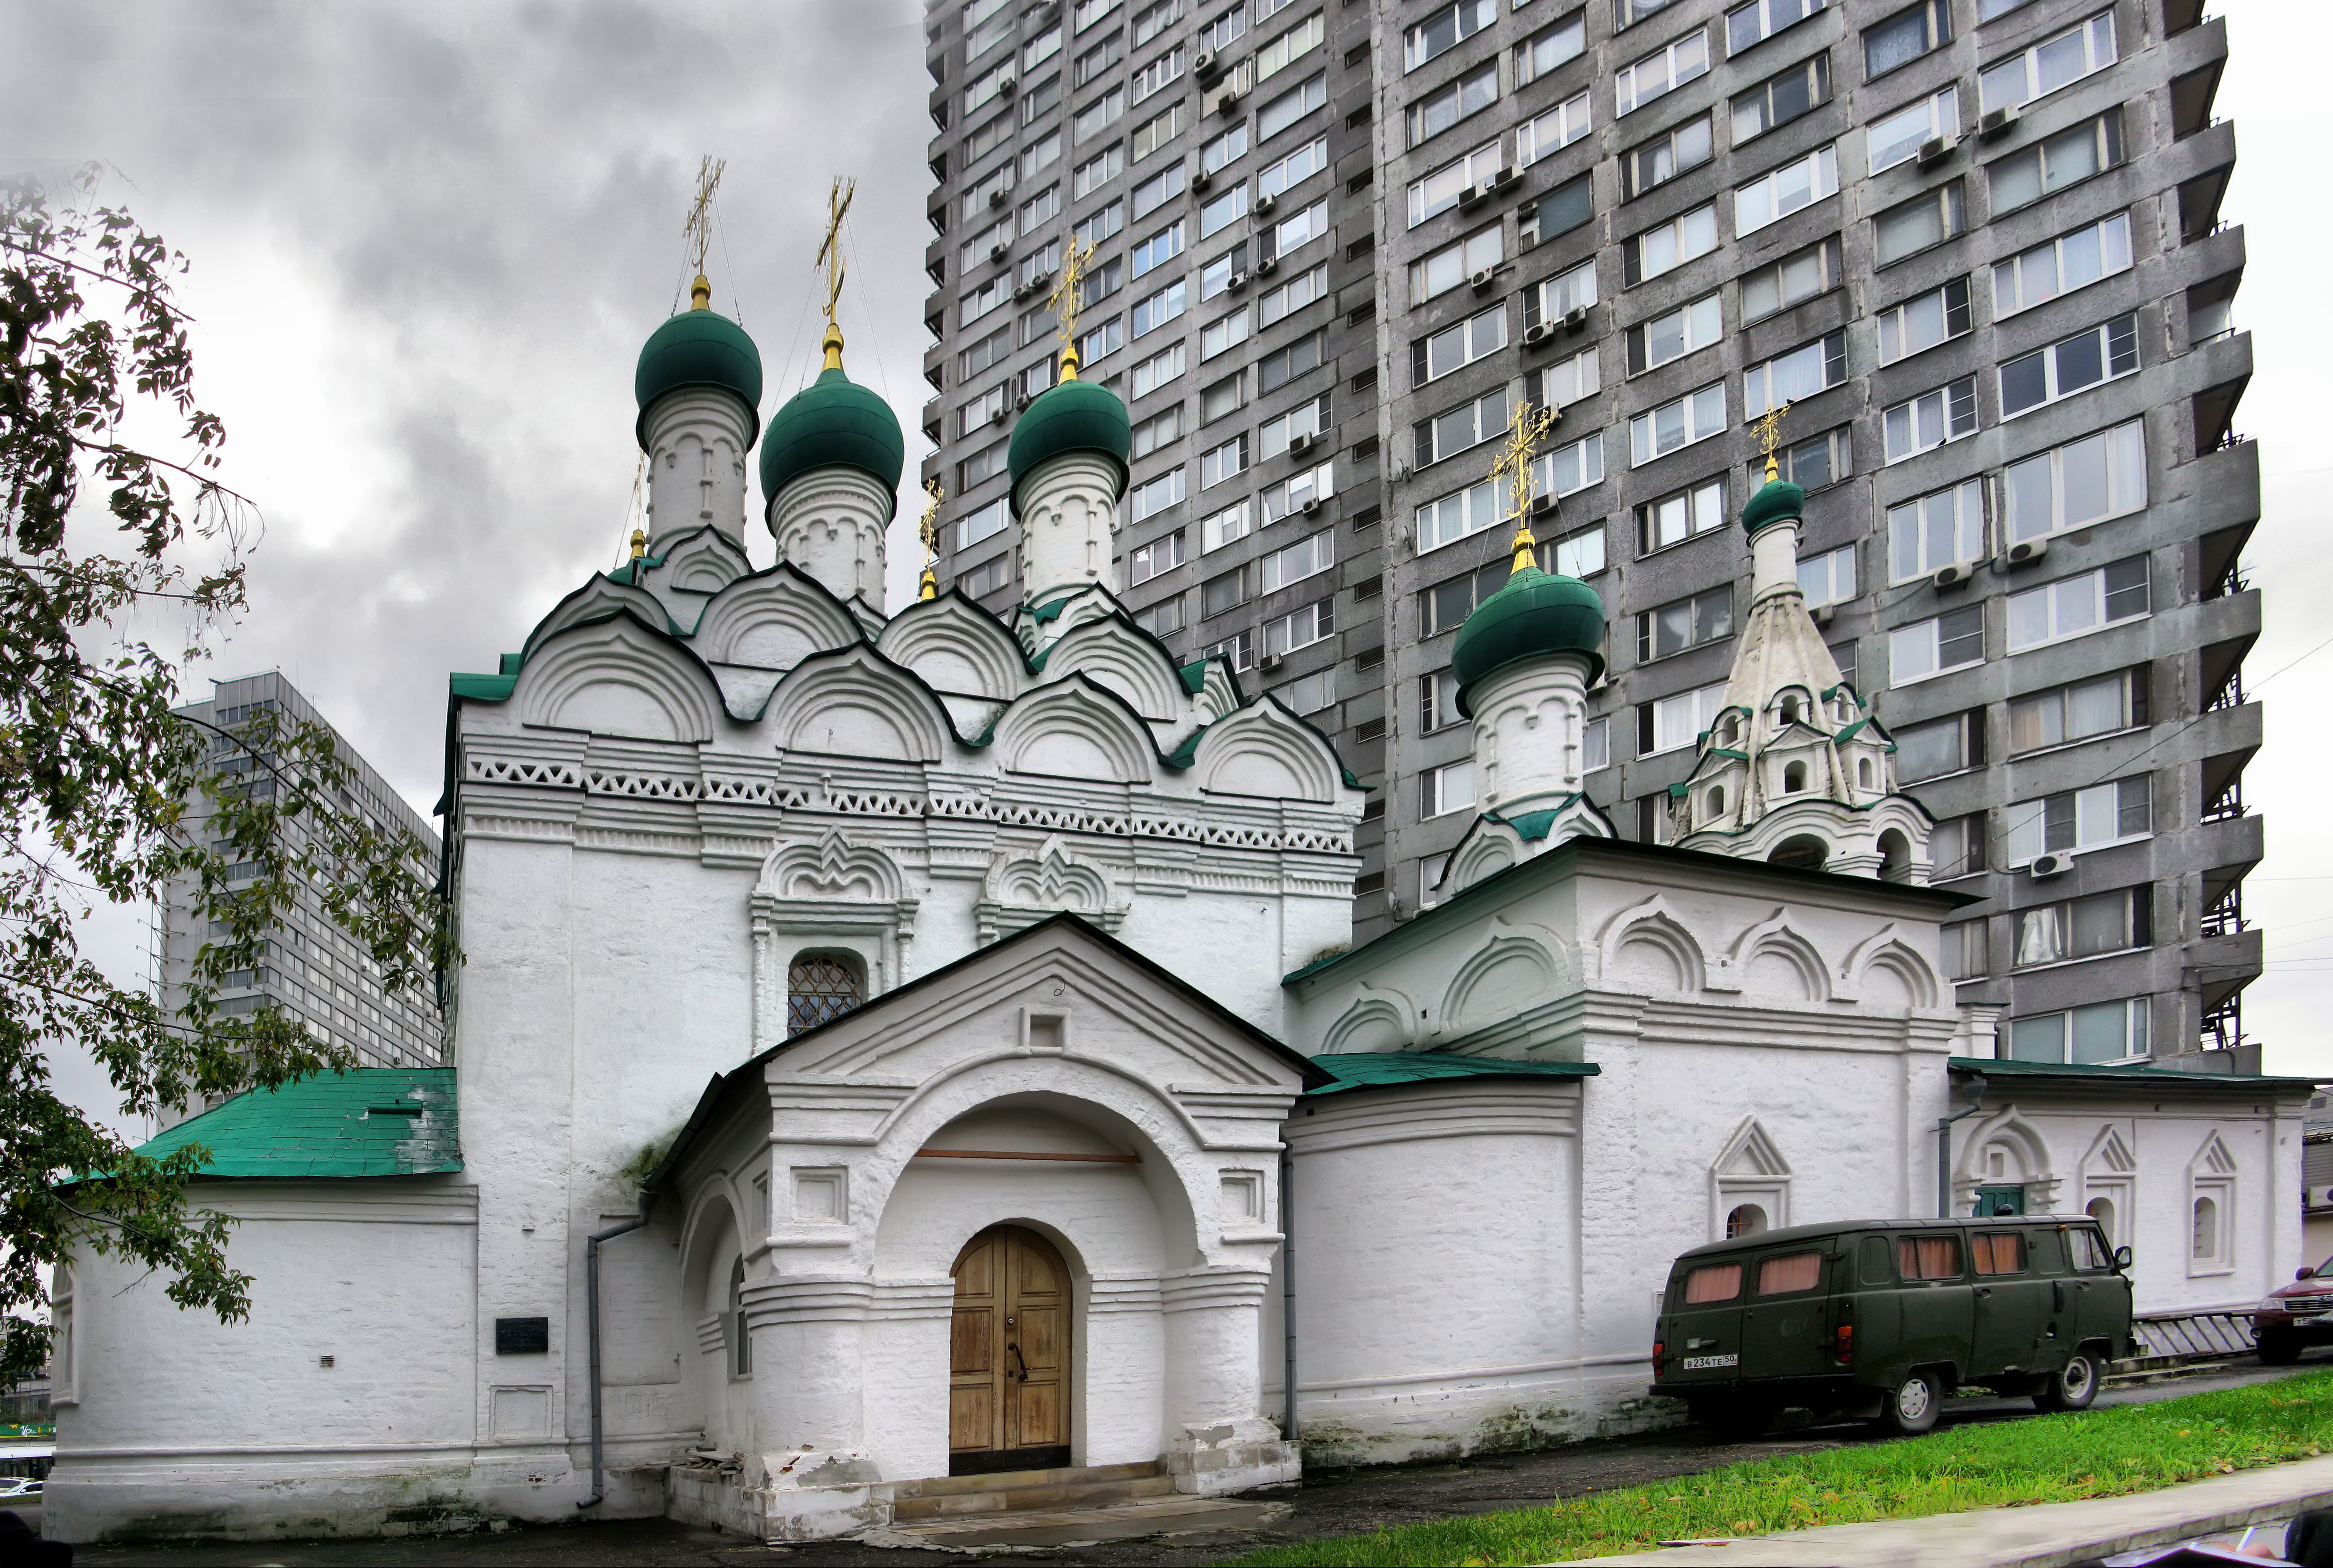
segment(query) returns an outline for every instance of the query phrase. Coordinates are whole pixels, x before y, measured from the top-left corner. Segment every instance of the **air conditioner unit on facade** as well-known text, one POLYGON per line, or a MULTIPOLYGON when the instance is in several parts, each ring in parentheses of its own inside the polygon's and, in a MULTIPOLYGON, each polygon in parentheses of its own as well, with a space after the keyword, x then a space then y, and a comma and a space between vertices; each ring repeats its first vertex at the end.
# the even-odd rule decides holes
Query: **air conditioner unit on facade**
POLYGON ((1010 98, 1015 90, 1016 82, 1010 75, 1001 78, 997 85, 996 95, 1000 100, 1010 98))
POLYGON ((1207 102, 1208 111, 1212 113, 1225 114, 1236 111, 1240 100, 1240 94, 1236 88, 1225 88, 1209 96, 1207 102))
POLYGON ((2030 875, 2037 881, 2060 875, 2072 867, 2072 856, 2053 853, 2040 855, 2030 864, 2030 875))
POLYGON ((987 203, 992 208, 1003 206, 1009 193, 1001 187, 991 191, 987 203))
POLYGON ((1249 273, 1243 271, 1233 272, 1227 286, 1229 291, 1237 292, 1244 288, 1249 281, 1249 273))
POLYGON ((1255 215, 1260 217, 1268 215, 1273 212, 1276 206, 1276 195, 1266 193, 1256 196, 1253 205, 1253 211, 1255 215))
POLYGON ((1814 623, 1819 626, 1827 626, 1832 624, 1836 617, 1837 607, 1830 604, 1813 607, 1810 613, 1814 623))
POLYGON ((1983 114, 1979 122, 1978 130, 1981 138, 1990 139, 2013 129, 2021 118, 2021 110, 2016 106, 2011 105, 1995 109, 1983 114))
POLYGON ((1301 511, 1307 516, 1317 514, 1324 503, 1324 499, 1317 493, 1307 498, 1301 505, 1301 511))
POLYGON ((1315 433, 1301 432, 1290 436, 1287 451, 1292 455, 1301 455, 1311 451, 1319 438, 1315 433))
POLYGON ((1920 146, 1915 156, 1915 165, 1922 168, 1933 167, 1946 159, 1956 150, 1958 144, 1957 138, 1939 137, 1928 139, 1920 146))
POLYGON ((992 415, 992 423, 1000 425, 1004 423, 1008 417, 1011 410, 1001 403, 992 415))
POLYGON ((1213 181, 1213 174, 1203 168, 1195 172, 1191 177, 1190 186, 1195 192, 1204 192, 1211 187, 1213 181))
POLYGON ((1487 198, 1493 193, 1478 186, 1471 185, 1464 187, 1459 194, 1458 206, 1462 211, 1470 210, 1487 198))
POLYGON ((1485 292, 1492 287, 1495 280, 1495 268, 1486 267, 1471 273, 1469 281, 1472 287, 1477 292, 1485 292))
POLYGON ((1210 83, 1221 72, 1221 61, 1218 53, 1214 50, 1202 50, 1193 58, 1192 68, 1195 75, 1203 85, 1210 83))
POLYGON ((1565 312, 1561 320, 1561 325, 1569 332, 1577 334, 1586 327, 1589 315, 1588 308, 1584 306, 1575 306, 1565 312))
POLYGON ((990 249, 989 257, 992 262, 1003 262, 1009 256, 1011 248, 1009 242, 1001 240, 993 244, 990 249))
POLYGON ((2012 544, 2003 558, 2011 569, 2039 563, 2048 553, 2048 540, 2036 539, 2012 544))
POLYGON ((1532 497, 1530 509, 1533 515, 1540 516, 1554 512, 1557 508, 1557 498, 1551 493, 1541 492, 1532 497))
POLYGON ((1016 412, 1024 411, 1029 407, 1033 400, 1032 395, 1023 389, 1015 398, 1014 406, 1016 412))
POLYGON ((1269 276, 1276 271, 1278 263, 1277 258, 1272 256, 1265 256, 1259 261, 1254 270, 1256 276, 1269 276))
POLYGON ((1262 671, 1270 671, 1278 669, 1283 662, 1283 655, 1266 653, 1258 658, 1256 667, 1262 671))
POLYGON ((1552 340, 1556 331, 1555 323, 1541 322, 1527 328, 1522 341, 1526 348, 1542 347, 1552 340))
POLYGON ((1483 188, 1491 192, 1502 190, 1521 177, 1521 170, 1513 166, 1503 166, 1488 177, 1483 183, 1483 188))
POLYGON ((1932 585, 1938 589, 1947 589, 1965 586, 1972 577, 1972 569, 1964 564, 1952 564, 1940 569, 1932 576, 1932 585))

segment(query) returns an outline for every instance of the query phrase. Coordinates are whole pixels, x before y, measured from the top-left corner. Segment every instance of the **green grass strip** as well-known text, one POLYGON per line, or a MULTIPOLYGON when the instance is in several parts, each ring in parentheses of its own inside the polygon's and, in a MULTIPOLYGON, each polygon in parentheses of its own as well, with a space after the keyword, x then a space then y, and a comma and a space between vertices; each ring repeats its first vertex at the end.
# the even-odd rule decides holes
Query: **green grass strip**
POLYGON ((1915 1439, 1744 1462, 1669 1481, 1605 1491, 1549 1507, 1519 1509, 1291 1544, 1237 1559, 1238 1568, 1340 1568, 1399 1564, 1532 1564, 1647 1550, 1667 1539, 1752 1535, 1825 1525, 1918 1517, 1975 1509, 2071 1501, 2140 1492, 2333 1450, 2333 1372, 2132 1406, 1957 1428, 1915 1439))

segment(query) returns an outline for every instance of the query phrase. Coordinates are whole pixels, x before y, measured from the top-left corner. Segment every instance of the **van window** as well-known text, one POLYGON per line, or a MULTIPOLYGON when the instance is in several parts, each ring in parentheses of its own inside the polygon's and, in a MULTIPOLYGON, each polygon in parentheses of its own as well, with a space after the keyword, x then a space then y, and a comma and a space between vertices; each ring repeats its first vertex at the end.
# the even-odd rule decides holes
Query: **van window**
POLYGON ((1898 1242, 1898 1267, 1900 1274, 1906 1280, 1946 1279, 1958 1278, 1962 1273, 1959 1238, 1954 1234, 1901 1238, 1898 1242))
POLYGON ((1736 1262, 1702 1266, 1691 1270, 1686 1278, 1684 1299, 1686 1305, 1735 1299, 1740 1296, 1743 1279, 1743 1264, 1736 1262))
POLYGON ((1975 1274, 1982 1276, 2006 1275, 2025 1272, 2024 1238, 2019 1232, 1981 1233, 1972 1238, 1972 1257, 1975 1274))
POLYGON ((2070 1247, 2074 1268, 2083 1271, 2102 1271, 2111 1267, 2111 1256, 2098 1230, 2088 1228, 2073 1228, 2066 1232, 2070 1247))
POLYGON ((1896 1276, 1892 1259, 1892 1250, 1887 1237, 1872 1236, 1864 1238, 1859 1252, 1859 1272, 1861 1283, 1867 1286, 1894 1284, 1896 1276))
POLYGON ((1819 1285, 1821 1256, 1820 1252, 1810 1251, 1766 1258, 1760 1263, 1757 1275, 1757 1293, 1760 1296, 1809 1290, 1819 1285))
POLYGON ((2061 1230, 2041 1229, 2027 1232, 2031 1265, 2037 1273, 2055 1275, 2065 1272, 2067 1267, 2061 1230))

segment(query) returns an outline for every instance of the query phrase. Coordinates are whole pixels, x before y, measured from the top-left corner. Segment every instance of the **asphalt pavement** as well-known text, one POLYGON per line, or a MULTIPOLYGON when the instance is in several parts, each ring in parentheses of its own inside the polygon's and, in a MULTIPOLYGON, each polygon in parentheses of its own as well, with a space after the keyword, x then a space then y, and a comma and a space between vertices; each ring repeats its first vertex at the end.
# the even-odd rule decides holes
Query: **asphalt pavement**
MULTIPOLYGON (((1300 1484, 1247 1496, 1284 1506, 1229 1528, 1204 1527, 1138 1538, 1013 1550, 1016 1561, 1123 1565, 1131 1568, 1199 1568, 1267 1545, 1489 1511, 1538 1506, 1620 1487, 1659 1481, 1748 1459, 1883 1440, 1860 1424, 1788 1427, 1754 1442, 1720 1442, 1688 1426, 1645 1436, 1455 1461, 1309 1472, 1300 1484)), ((778 1548, 660 1519, 519 1528, 464 1535, 381 1540, 82 1546, 73 1560, 83 1568, 381 1568, 403 1564, 473 1563, 496 1568, 600 1568, 783 1563, 790 1568, 934 1568, 947 1556, 931 1550, 831 1541, 778 1548)), ((2251 1362, 2152 1383, 2110 1386, 2100 1394, 2099 1406, 2139 1403, 2269 1381, 2333 1363, 2314 1354, 2294 1368, 2268 1368, 2251 1362)), ((2031 1401, 1977 1396, 1948 1401, 1943 1422, 1956 1425, 2018 1420, 2034 1414, 2031 1401)))

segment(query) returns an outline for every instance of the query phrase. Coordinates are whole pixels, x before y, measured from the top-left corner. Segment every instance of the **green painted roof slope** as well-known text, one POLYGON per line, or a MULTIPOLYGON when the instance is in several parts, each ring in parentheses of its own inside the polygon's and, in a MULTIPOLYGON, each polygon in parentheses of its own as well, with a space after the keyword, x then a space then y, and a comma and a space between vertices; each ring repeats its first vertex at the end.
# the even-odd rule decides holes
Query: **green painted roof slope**
POLYGON ((275 1089, 248 1091, 149 1140, 136 1152, 156 1159, 190 1143, 201 1143, 211 1156, 197 1174, 230 1178, 335 1178, 411 1175, 462 1171, 454 1072, 451 1068, 410 1069, 363 1068, 327 1073, 275 1089))
POLYGON ((1095 383, 1075 380, 1059 383, 1036 398, 1015 424, 1007 453, 1012 488, 1011 509, 1016 518, 1022 510, 1022 486, 1026 475, 1045 460, 1072 451, 1094 452, 1110 460, 1117 472, 1117 494, 1122 497, 1128 483, 1130 425, 1126 406, 1113 393, 1095 383))
POLYGON ((1418 1052, 1386 1052, 1330 1055, 1312 1057, 1312 1064, 1338 1080, 1333 1084, 1306 1091, 1308 1099, 1364 1087, 1401 1085, 1459 1078, 1577 1078, 1600 1075, 1599 1065, 1587 1062, 1536 1062, 1418 1052))
POLYGON ((645 415, 651 405, 665 394, 687 387, 713 387, 734 395, 744 407, 749 429, 758 423, 758 407, 763 390, 763 368, 756 345, 739 325, 710 310, 693 309, 674 315, 653 332, 641 350, 636 369, 635 392, 639 413, 635 435, 643 451, 647 450, 645 415))
POLYGON ((1526 566, 1474 611, 1460 628, 1452 649, 1452 668, 1460 684, 1458 704, 1462 713, 1471 717, 1470 689, 1485 675, 1515 662, 1557 653, 1583 655, 1590 665, 1585 681, 1591 685, 1604 668, 1600 649, 1605 629, 1604 607, 1595 590, 1578 579, 1526 566))
POLYGON ((838 365, 822 370, 813 382, 787 401, 770 421, 763 444, 760 473, 766 511, 784 487, 799 475, 821 467, 852 467, 874 478, 892 496, 891 515, 896 515, 896 492, 904 466, 904 441, 898 422, 888 404, 874 391, 851 381, 838 365))
POLYGON ((1753 534, 1770 526, 1784 521, 1800 520, 1807 492, 1799 484, 1779 479, 1768 480, 1744 506, 1742 521, 1745 531, 1753 534))

